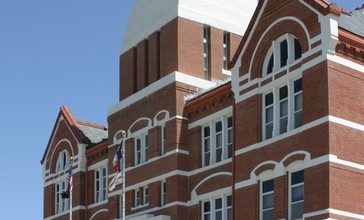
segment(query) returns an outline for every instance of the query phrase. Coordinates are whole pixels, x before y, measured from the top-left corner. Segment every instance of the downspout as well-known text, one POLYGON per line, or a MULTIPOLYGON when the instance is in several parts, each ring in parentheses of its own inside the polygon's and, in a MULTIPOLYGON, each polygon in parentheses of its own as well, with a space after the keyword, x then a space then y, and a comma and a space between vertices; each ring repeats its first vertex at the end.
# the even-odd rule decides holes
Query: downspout
POLYGON ((236 117, 236 111, 235 98, 233 98, 233 132, 232 147, 233 151, 232 149, 233 156, 232 154, 232 178, 233 176, 232 185, 232 219, 236 219, 235 216, 235 179, 236 172, 235 171, 235 144, 236 128, 235 123, 236 117))

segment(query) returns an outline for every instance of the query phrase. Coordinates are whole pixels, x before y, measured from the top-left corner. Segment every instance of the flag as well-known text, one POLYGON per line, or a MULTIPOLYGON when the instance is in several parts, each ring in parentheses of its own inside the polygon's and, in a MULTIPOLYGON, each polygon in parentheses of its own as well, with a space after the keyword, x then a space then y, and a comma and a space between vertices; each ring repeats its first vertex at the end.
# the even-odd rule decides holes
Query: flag
POLYGON ((120 163, 118 163, 123 156, 122 154, 123 142, 124 142, 122 139, 121 143, 118 148, 114 157, 113 161, 113 165, 115 169, 115 172, 119 172, 120 171, 119 164, 120 163))
POLYGON ((116 173, 117 173, 116 175, 111 181, 109 185, 109 191, 113 191, 118 184, 119 186, 122 182, 122 175, 123 175, 121 170, 119 166, 119 161, 123 158, 123 154, 122 152, 124 143, 124 139, 123 139, 117 150, 113 160, 113 165, 116 173))
POLYGON ((73 188, 73 184, 72 169, 72 163, 71 163, 69 168, 67 181, 68 185, 68 189, 69 193, 72 192, 73 188))

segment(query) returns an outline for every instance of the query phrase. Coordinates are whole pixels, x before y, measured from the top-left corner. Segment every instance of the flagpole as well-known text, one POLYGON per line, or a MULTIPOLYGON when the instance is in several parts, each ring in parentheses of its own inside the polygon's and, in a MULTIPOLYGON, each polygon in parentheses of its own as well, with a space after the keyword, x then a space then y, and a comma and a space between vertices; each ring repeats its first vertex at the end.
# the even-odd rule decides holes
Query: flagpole
POLYGON ((123 140, 122 149, 122 156, 123 154, 122 161, 122 202, 123 200, 122 209, 122 220, 125 220, 125 131, 123 131, 122 134, 123 137, 122 142, 123 140))
MULTIPOLYGON (((70 192, 70 214, 69 217, 70 215, 70 220, 72 220, 72 193, 73 195, 72 191, 74 190, 70 190, 69 194, 70 192)), ((70 166, 73 166, 73 157, 70 157, 70 166)))

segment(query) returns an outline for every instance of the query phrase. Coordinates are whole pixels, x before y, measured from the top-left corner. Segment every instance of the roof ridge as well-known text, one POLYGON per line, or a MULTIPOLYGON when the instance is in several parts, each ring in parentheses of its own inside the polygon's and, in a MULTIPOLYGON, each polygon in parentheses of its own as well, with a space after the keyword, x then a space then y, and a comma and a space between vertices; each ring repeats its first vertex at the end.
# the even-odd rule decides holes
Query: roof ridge
POLYGON ((100 129, 107 130, 107 126, 100 124, 87 121, 81 120, 77 120, 78 124, 82 125, 96 128, 100 129))

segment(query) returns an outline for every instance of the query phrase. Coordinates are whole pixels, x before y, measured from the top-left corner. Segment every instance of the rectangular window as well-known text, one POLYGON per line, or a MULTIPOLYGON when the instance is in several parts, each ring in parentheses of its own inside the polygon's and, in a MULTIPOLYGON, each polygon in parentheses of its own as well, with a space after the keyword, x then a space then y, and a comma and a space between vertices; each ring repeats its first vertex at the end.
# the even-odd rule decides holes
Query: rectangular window
POLYGON ((281 61, 280 60, 281 65, 281 68, 287 65, 288 53, 288 44, 287 40, 282 40, 284 41, 280 42, 280 49, 281 57, 280 55, 281 61))
POLYGON ((301 171, 293 172, 290 175, 290 202, 289 200, 290 206, 289 205, 290 210, 290 219, 294 220, 297 219, 302 219, 304 211, 304 172, 302 169, 301 171))
POLYGON ((229 34, 228 32, 224 32, 223 37, 223 67, 224 69, 228 69, 228 63, 229 59, 228 55, 229 39, 229 34))
POLYGON ((96 170, 95 171, 95 203, 106 200, 107 198, 107 177, 108 177, 107 173, 107 169, 106 167, 102 167, 96 170))
POLYGON ((268 180, 261 183, 261 199, 260 197, 261 203, 261 220, 274 220, 274 180, 272 179, 270 180, 268 180))
POLYGON ((66 180, 64 180, 55 184, 55 214, 57 214, 65 211, 69 209, 69 199, 62 198, 62 193, 67 191, 67 189, 68 185, 66 180))
POLYGON ((164 125, 162 128, 161 126, 161 155, 164 155, 166 150, 165 148, 167 147, 165 145, 166 141, 166 136, 165 132, 166 130, 164 125))
POLYGON ((203 30, 203 40, 204 58, 204 79, 209 80, 210 76, 209 75, 209 27, 205 26, 203 30))
POLYGON ((290 81, 285 85, 278 87, 274 87, 271 92, 264 95, 263 102, 263 136, 265 140, 269 139, 276 136, 287 132, 288 131, 302 126, 302 112, 303 108, 302 101, 302 78, 301 78, 294 81, 290 81))
POLYGON ((142 134, 144 135, 141 135, 135 139, 135 165, 138 165, 143 163, 147 161, 149 152, 148 153, 149 145, 149 139, 147 134, 142 134))
POLYGON ((134 207, 138 207, 140 204, 140 194, 139 189, 136 189, 134 192, 134 207))
POLYGON ((274 116, 273 105, 273 92, 266 94, 265 97, 264 101, 266 102, 264 103, 265 109, 265 127, 264 125, 265 131, 265 139, 269 139, 273 137, 273 120, 274 116))
POLYGON ((145 205, 149 203, 148 194, 148 187, 147 186, 143 188, 143 204, 145 205))
POLYGON ((207 166, 221 161, 232 157, 232 117, 231 116, 227 117, 223 117, 219 120, 210 123, 202 128, 202 135, 203 139, 202 141, 203 159, 202 157, 203 162, 203 166, 207 166))
POLYGON ((161 206, 167 205, 166 204, 167 191, 166 184, 166 180, 164 180, 163 182, 162 180, 161 187, 161 206))
POLYGON ((211 198, 201 203, 202 207, 202 220, 232 220, 232 199, 231 195, 227 195, 229 196, 215 197, 217 198, 211 198))

